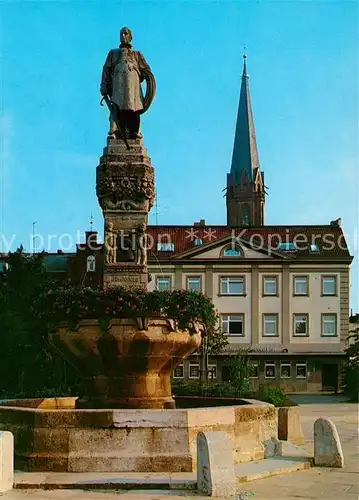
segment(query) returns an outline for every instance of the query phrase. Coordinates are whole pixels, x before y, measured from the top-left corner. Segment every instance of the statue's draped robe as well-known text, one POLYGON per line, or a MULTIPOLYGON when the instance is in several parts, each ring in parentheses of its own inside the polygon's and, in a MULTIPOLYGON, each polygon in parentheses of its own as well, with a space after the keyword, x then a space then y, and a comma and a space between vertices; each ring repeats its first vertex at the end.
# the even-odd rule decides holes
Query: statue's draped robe
POLYGON ((152 71, 140 52, 127 48, 114 49, 109 52, 105 63, 103 69, 101 85, 101 92, 107 94, 120 110, 124 110, 139 111, 143 109, 143 95, 141 87, 141 83, 145 78, 145 74, 152 71))

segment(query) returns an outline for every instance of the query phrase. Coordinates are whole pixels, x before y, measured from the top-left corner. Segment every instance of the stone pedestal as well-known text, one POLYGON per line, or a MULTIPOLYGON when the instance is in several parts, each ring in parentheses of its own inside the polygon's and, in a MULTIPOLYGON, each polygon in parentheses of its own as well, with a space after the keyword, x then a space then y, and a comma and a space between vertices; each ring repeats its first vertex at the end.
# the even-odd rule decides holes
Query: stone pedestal
POLYGON ((14 437, 12 433, 7 431, 4 432, 0 431, 0 496, 5 492, 12 489, 14 481, 14 437))
POLYGON ((154 170, 143 143, 143 139, 129 140, 130 150, 127 149, 123 141, 109 138, 97 169, 96 189, 99 203, 103 211, 105 224, 104 239, 104 288, 116 287, 121 286, 127 288, 146 288, 148 282, 146 229, 148 220, 148 213, 153 204, 155 195, 154 182, 154 170))
POLYGON ((305 440, 300 421, 298 410, 294 407, 282 407, 278 409, 278 438, 281 440, 285 440, 297 445, 304 444, 305 440))

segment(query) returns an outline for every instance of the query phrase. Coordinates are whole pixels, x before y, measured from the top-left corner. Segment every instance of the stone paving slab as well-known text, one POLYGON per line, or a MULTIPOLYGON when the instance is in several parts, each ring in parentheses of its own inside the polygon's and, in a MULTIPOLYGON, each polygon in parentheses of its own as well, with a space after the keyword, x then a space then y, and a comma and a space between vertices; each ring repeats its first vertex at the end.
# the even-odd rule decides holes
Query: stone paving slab
POLYGON ((238 464, 235 467, 235 471, 238 483, 242 483, 265 478, 270 477, 275 475, 286 474, 310 468, 311 466, 311 461, 307 459, 303 458, 273 457, 261 461, 238 464))

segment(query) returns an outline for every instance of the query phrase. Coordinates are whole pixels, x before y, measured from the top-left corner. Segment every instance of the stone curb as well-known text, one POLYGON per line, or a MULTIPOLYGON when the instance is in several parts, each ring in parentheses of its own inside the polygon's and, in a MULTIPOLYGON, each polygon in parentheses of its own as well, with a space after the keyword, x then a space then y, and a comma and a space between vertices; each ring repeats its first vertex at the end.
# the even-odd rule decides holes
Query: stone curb
MULTIPOLYGON (((92 479, 88 478, 76 479, 76 476, 84 474, 79 473, 65 474, 69 477, 65 478, 63 473, 59 473, 58 479, 46 480, 45 473, 43 478, 39 477, 39 473, 21 473, 15 475, 15 481, 14 488, 24 490, 56 490, 61 489, 100 490, 129 490, 138 489, 151 490, 155 489, 166 490, 196 490, 198 481, 185 479, 155 478, 142 479, 118 477, 119 478, 95 479, 97 474, 91 474, 92 479), (32 477, 31 474, 35 475, 38 477, 32 477)), ((53 472, 52 477, 57 475, 53 472)))

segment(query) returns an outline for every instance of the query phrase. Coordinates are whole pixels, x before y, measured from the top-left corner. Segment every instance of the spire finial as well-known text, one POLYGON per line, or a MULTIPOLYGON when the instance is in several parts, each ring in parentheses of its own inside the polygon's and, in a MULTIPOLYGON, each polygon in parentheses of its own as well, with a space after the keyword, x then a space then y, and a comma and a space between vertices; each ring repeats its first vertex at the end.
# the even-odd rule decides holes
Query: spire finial
POLYGON ((90 223, 90 229, 92 232, 93 228, 93 215, 91 212, 90 223))
POLYGON ((244 46, 243 57, 244 62, 243 65, 243 75, 242 75, 243 77, 248 78, 248 75, 246 65, 247 54, 246 53, 246 46, 244 46))

